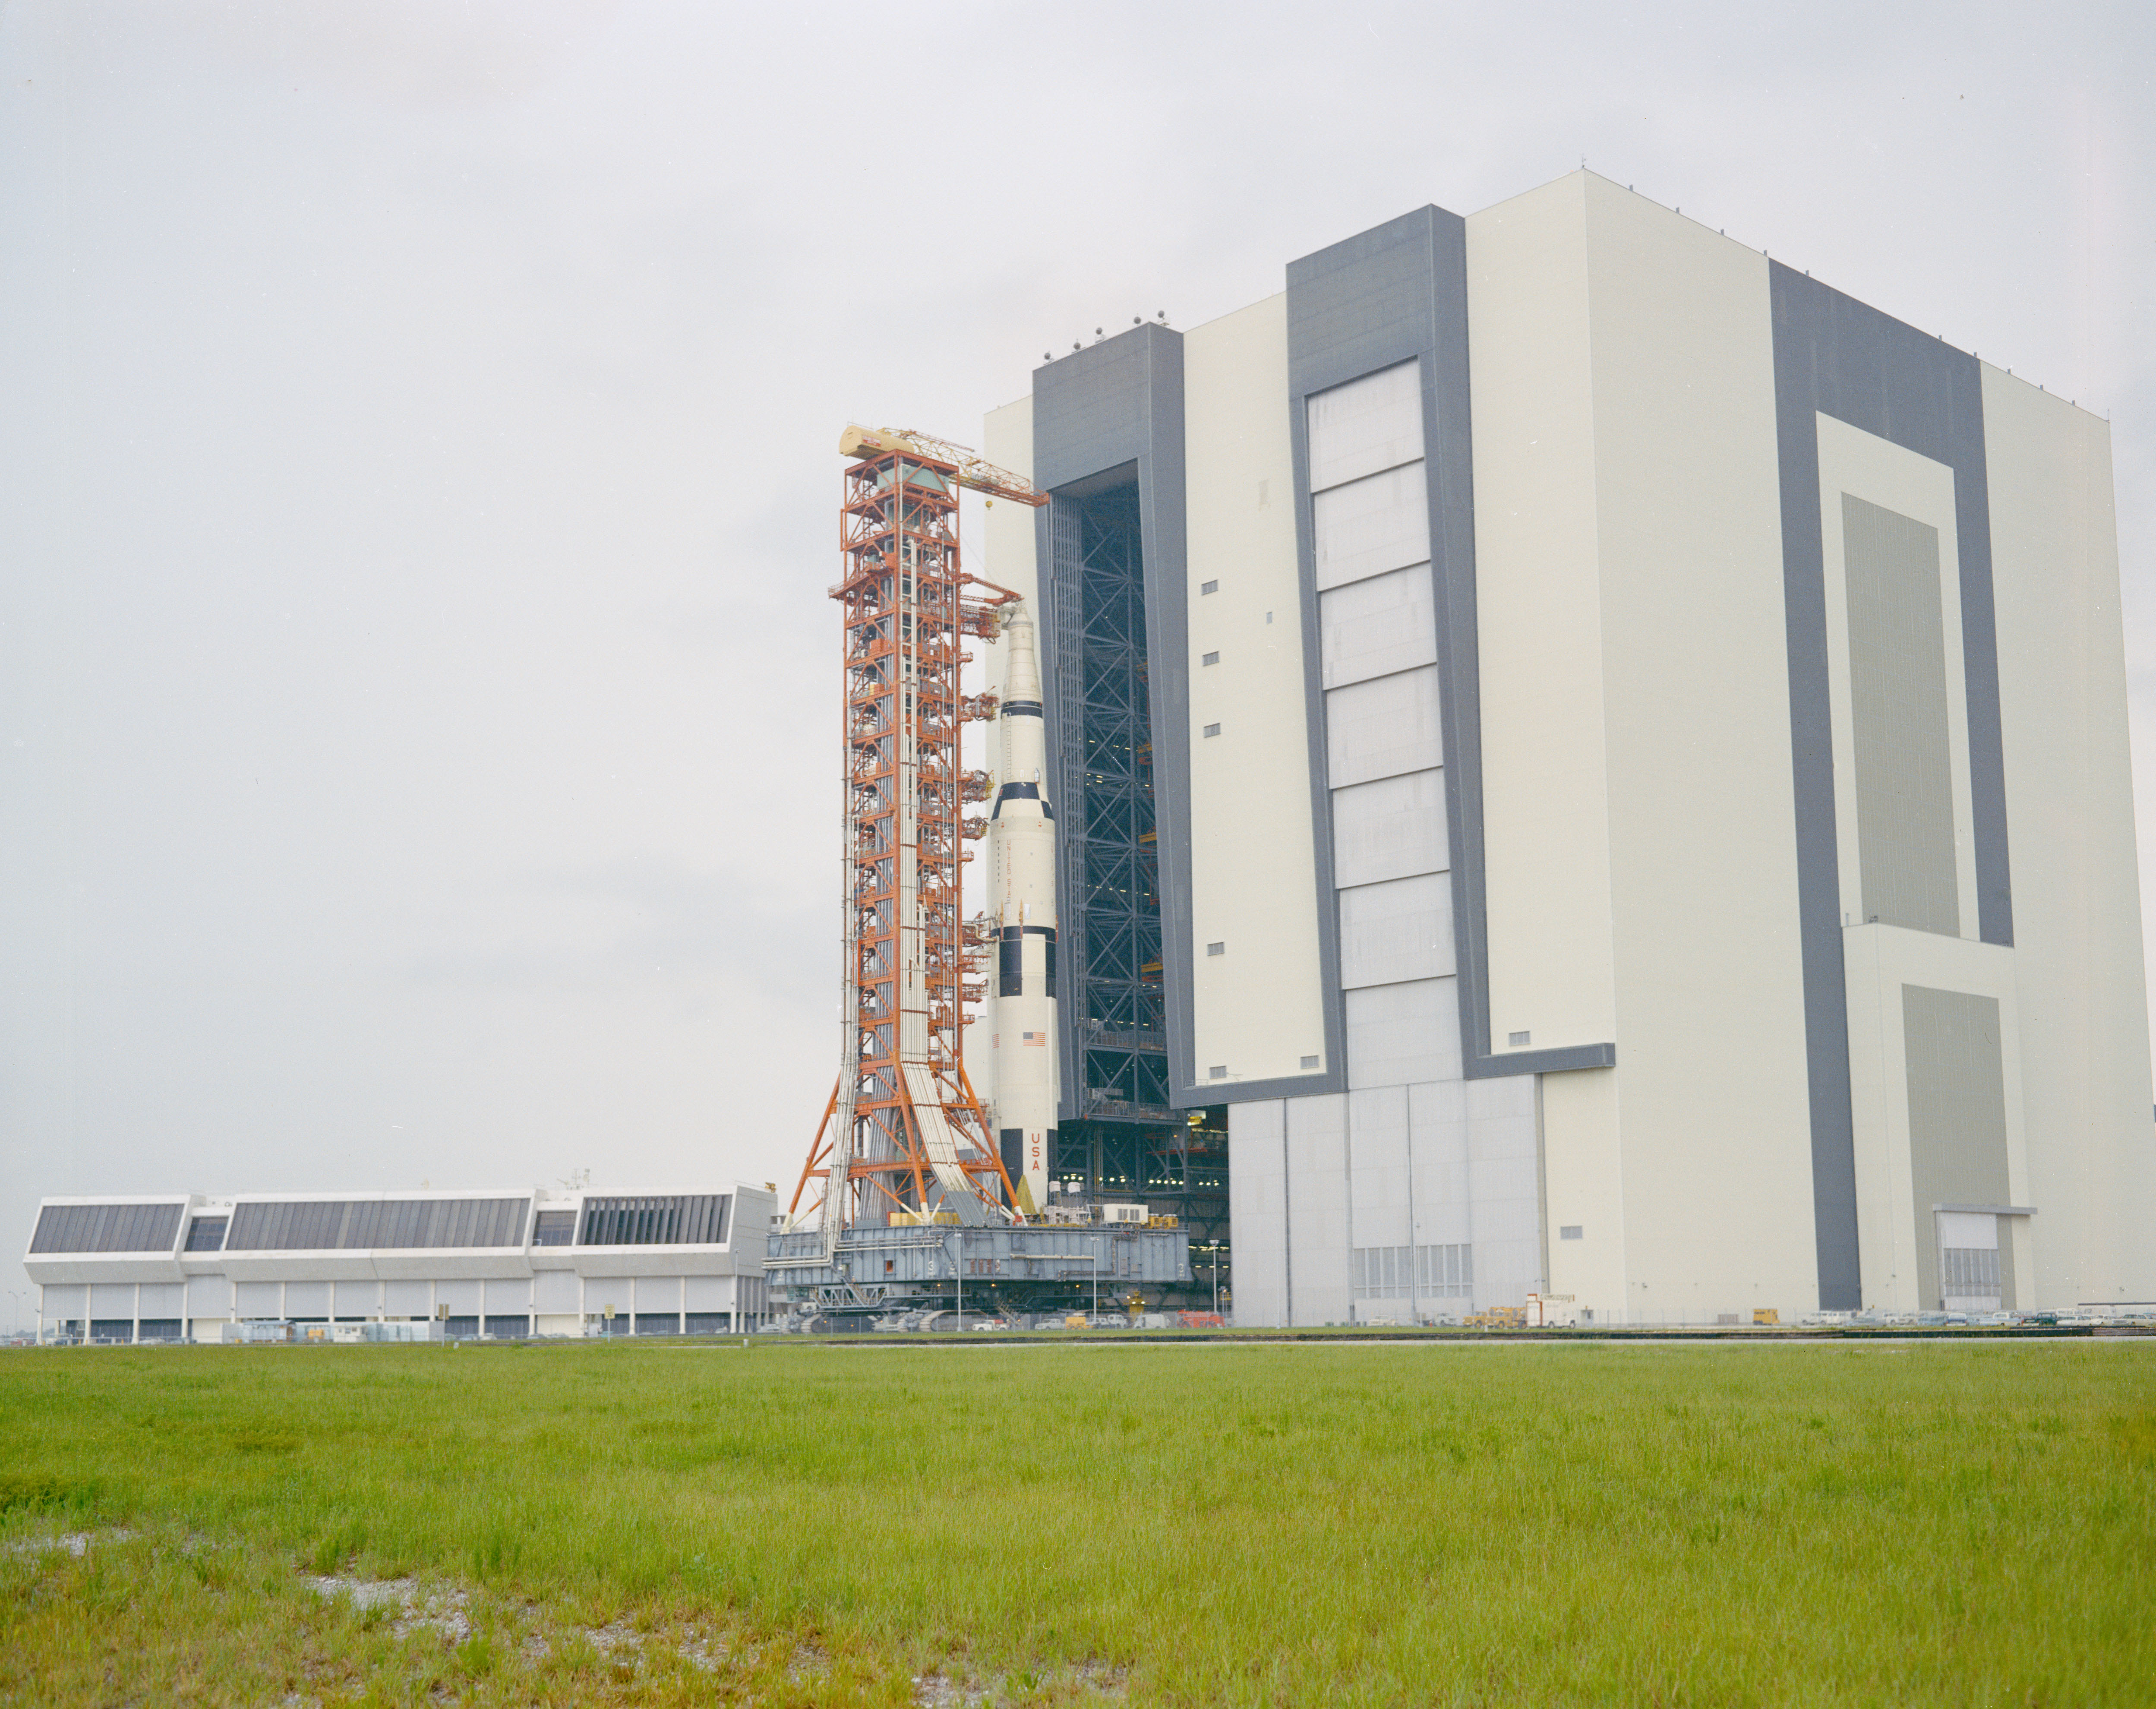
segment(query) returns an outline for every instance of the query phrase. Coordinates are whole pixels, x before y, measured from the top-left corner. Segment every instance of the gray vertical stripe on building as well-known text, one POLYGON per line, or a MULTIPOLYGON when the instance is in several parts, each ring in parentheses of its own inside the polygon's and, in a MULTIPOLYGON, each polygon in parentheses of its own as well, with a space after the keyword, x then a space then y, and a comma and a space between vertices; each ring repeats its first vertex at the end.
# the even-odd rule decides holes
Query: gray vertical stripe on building
POLYGON ((1953 468, 1979 935, 1988 943, 2013 942, 1980 378, 1975 359, 1783 265, 1769 263, 1792 740, 1792 758, 1818 1264, 1822 1309, 1858 1309, 1861 1302, 1826 634, 1816 418, 1821 412, 1953 468))
MULTIPOLYGON (((2000 1009, 1994 998, 1905 984, 1902 990, 1912 1198, 1920 1308, 1935 1311, 1943 1301, 1935 1206, 1943 1203, 2008 1204, 2010 1201, 2000 1009)), ((2010 1240, 2003 1229, 1999 1247, 2002 1304, 2010 1307, 2015 1301, 2010 1240)))
POLYGON ((1343 1024, 1326 741, 1307 419, 1311 396, 1411 359, 1419 359, 1435 628, 1463 1071, 1471 1079, 1611 1065, 1614 1043, 1491 1056, 1490 1033, 1464 220, 1430 205, 1291 263, 1287 270, 1290 423, 1293 450, 1307 698, 1312 721, 1312 808, 1329 1075, 1287 1085, 1288 1091, 1332 1091, 1345 1084, 1340 1046, 1343 1024))
POLYGON ((1955 937, 1960 930, 1938 532, 1922 522, 1845 493, 1841 498, 1851 689, 1852 744, 1863 920, 1955 937))

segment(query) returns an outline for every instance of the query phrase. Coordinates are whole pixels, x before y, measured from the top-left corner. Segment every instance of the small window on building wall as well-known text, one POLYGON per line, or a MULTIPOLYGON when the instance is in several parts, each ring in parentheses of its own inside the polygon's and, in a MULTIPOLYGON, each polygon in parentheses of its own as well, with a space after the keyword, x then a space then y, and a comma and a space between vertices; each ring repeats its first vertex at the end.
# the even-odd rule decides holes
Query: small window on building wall
POLYGON ((1219 665, 1220 654, 1216 650, 1205 653, 1202 657, 1202 665, 1208 667, 1219 665))
POLYGON ((1560 1238, 1564 1240, 1578 1240, 1583 1239, 1583 1225, 1560 1225, 1560 1238))
POLYGON ((576 1212, 572 1209, 539 1211, 536 1215, 532 1241, 533 1246, 566 1246, 574 1244, 576 1212))
POLYGON ((1301 1068, 1304 1070, 1315 1070, 1320 1067, 1321 1059, 1319 1055, 1307 1055, 1300 1059, 1301 1068))
POLYGON ((1218 722, 1204 725, 1203 731, 1204 736, 1208 738, 1219 736, 1222 726, 1218 722))
POLYGON ((1524 1031, 1512 1031, 1508 1035, 1508 1046, 1512 1047, 1527 1046, 1531 1041, 1531 1032, 1524 1031))
POLYGON ((1208 942, 1206 952, 1209 957, 1224 955, 1224 942, 1208 942))
POLYGON ((1218 591, 1219 582, 1216 580, 1205 580, 1201 585, 1201 595, 1211 595, 1218 591))

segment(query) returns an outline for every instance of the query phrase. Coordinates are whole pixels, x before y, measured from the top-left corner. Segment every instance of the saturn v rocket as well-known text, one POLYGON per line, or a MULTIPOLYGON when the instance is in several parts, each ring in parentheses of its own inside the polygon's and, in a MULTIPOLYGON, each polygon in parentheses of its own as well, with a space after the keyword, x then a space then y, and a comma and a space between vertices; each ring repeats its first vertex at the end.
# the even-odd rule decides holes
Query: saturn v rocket
POLYGON ((1055 831, 1053 808, 1046 791, 1046 749, 1034 624, 1027 604, 1009 607, 1002 634, 1008 649, 1004 690, 999 710, 1001 749, 998 788, 989 824, 990 910, 996 930, 991 1036, 994 1116, 1004 1164, 1029 1215, 1045 1205, 1057 1106, 1055 831))

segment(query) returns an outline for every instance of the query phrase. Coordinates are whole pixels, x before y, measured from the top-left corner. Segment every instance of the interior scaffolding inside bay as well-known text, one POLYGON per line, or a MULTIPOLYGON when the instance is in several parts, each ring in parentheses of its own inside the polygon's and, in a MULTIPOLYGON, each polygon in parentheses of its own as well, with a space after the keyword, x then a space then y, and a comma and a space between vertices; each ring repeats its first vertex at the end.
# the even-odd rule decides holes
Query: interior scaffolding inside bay
POLYGON ((1163 1001, 1162 931, 1141 496, 1134 464, 1056 493, 1051 523, 1052 654, 1055 668, 1063 896, 1060 976, 1072 1037, 1069 1061, 1083 1070, 1057 1135, 1052 1174, 1068 1188, 1099 1198, 1142 1198, 1155 1213, 1174 1214, 1191 1231, 1194 1264, 1224 1270, 1228 1201, 1225 1111, 1182 1111, 1171 1107, 1163 1001))
POLYGON ((1084 1111, 1163 1117, 1168 1114, 1143 571, 1137 488, 1127 483, 1077 500, 1079 561, 1076 569, 1077 695, 1065 700, 1065 763, 1079 775, 1081 798, 1065 821, 1079 833, 1070 858, 1083 926, 1083 960, 1072 994, 1084 1034, 1084 1111))

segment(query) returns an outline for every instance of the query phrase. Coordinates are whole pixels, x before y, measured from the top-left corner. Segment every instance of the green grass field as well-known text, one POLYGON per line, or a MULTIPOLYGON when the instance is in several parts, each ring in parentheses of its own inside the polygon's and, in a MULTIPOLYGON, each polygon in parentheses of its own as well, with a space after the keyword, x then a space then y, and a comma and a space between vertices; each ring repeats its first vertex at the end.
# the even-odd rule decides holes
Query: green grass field
POLYGON ((1607 1346, 834 1347, 759 1344, 39 1351, 0 1358, 0 1701, 41 1704, 928 1702, 2144 1704, 2156 1700, 2156 1342, 1656 1347, 1607 1346), (322 1576, 417 1581, 403 1604, 319 1594, 322 1576))

